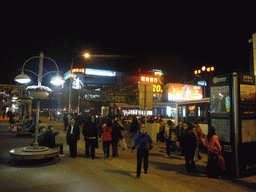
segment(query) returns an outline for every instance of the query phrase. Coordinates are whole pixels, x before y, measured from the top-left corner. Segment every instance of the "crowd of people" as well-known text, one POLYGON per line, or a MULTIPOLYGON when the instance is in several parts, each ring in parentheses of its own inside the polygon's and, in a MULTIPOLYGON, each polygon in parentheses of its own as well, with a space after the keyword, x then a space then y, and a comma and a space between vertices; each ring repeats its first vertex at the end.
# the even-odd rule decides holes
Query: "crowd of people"
MULTIPOLYGON (((159 136, 160 141, 166 140, 166 149, 167 153, 166 158, 171 158, 171 152, 180 152, 180 155, 185 156, 185 164, 187 172, 196 172, 196 166, 195 162, 201 159, 198 148, 200 141, 208 150, 207 175, 210 177, 219 178, 219 156, 221 152, 221 148, 214 127, 209 127, 208 133, 203 140, 203 136, 202 131, 197 122, 192 123, 188 122, 179 122, 176 128, 174 124, 170 119, 167 123, 166 128, 161 120, 158 122, 160 123, 159 136), (163 140, 164 135, 165 133, 165 139, 163 140)), ((70 157, 77 158, 77 143, 80 138, 80 130, 82 130, 85 142, 85 157, 95 159, 95 148, 98 148, 98 141, 100 137, 103 142, 104 157, 107 158, 110 156, 110 145, 112 145, 112 157, 118 157, 118 142, 124 140, 124 126, 122 122, 122 118, 118 117, 108 118, 109 117, 102 118, 98 118, 94 115, 73 116, 69 125, 68 122, 68 118, 64 115, 63 122, 64 120, 64 129, 66 132, 66 141, 69 146, 70 153, 70 157)), ((147 133, 145 125, 141 125, 135 115, 131 121, 129 129, 131 138, 134 138, 134 142, 132 146, 132 153, 137 148, 137 178, 139 178, 141 174, 141 170, 142 160, 144 160, 144 173, 146 174, 148 170, 148 163, 149 151, 153 148, 152 139, 147 133)), ((43 129, 39 135, 38 138, 39 145, 42 145, 50 147, 60 147, 60 153, 63 154, 63 144, 59 143, 55 143, 55 136, 59 133, 52 133, 53 126, 49 126, 48 129, 43 129)))
POLYGON ((225 162, 221 154, 221 148, 218 137, 215 132, 215 128, 209 125, 208 132, 208 136, 207 134, 203 140, 203 134, 201 129, 197 122, 192 123, 190 122, 179 122, 175 128, 173 121, 167 121, 168 127, 166 134, 166 149, 167 153, 166 157, 169 158, 171 151, 181 151, 181 156, 185 156, 185 161, 186 169, 188 173, 192 172, 196 172, 196 166, 195 162, 201 159, 201 156, 199 152, 199 145, 201 141, 208 150, 207 176, 214 178, 219 178, 220 174, 225 168, 225 162), (222 161, 219 160, 222 159, 222 161))

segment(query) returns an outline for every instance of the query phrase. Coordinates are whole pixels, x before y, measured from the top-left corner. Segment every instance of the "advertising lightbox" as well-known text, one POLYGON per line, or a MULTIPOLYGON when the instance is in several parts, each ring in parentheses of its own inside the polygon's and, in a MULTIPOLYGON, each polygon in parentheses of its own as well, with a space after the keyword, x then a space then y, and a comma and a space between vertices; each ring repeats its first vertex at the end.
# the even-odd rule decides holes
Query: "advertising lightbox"
POLYGON ((169 83, 168 86, 168 101, 183 101, 196 100, 201 99, 203 98, 202 91, 202 86, 194 85, 181 84, 173 83, 169 83))

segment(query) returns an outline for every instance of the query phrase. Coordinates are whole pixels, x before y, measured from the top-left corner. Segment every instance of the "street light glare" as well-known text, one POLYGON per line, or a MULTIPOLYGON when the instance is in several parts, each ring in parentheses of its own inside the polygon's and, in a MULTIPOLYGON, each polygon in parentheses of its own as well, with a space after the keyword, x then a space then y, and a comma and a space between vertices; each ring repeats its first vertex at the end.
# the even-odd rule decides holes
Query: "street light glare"
POLYGON ((90 56, 90 55, 91 54, 87 53, 83 55, 87 58, 91 57, 90 56))

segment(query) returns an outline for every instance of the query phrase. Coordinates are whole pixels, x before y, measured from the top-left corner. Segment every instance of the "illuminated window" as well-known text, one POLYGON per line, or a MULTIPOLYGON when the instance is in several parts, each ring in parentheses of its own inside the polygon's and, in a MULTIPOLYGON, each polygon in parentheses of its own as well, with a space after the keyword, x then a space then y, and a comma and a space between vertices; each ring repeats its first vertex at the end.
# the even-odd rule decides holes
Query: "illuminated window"
POLYGON ((146 77, 146 82, 149 82, 149 77, 146 77))
POLYGON ((141 78, 141 81, 145 82, 143 81, 145 81, 145 77, 143 75, 141 78))
POLYGON ((150 82, 153 82, 153 77, 150 77, 150 82))
POLYGON ((158 83, 158 78, 154 78, 154 83, 158 83))

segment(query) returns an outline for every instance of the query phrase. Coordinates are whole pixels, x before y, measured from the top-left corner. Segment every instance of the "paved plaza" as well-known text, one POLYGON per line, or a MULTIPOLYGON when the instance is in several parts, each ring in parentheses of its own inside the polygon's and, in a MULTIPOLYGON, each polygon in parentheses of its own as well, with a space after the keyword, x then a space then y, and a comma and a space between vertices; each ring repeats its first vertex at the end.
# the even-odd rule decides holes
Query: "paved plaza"
POLYGON ((0 191, 69 191, 198 191, 255 191, 256 187, 256 176, 255 174, 242 178, 229 180, 219 179, 213 179, 206 177, 206 168, 207 158, 206 154, 202 154, 202 160, 196 162, 197 168, 197 173, 186 174, 185 163, 184 157, 172 153, 171 158, 165 158, 166 152, 165 147, 165 143, 159 142, 152 143, 154 147, 150 153, 148 174, 143 174, 143 170, 140 179, 136 179, 136 152, 131 153, 132 138, 126 137, 128 149, 123 152, 119 146, 119 157, 111 157, 107 159, 104 158, 102 147, 102 141, 99 141, 99 147, 96 151, 96 159, 85 158, 85 146, 82 134, 78 145, 78 157, 75 159, 68 157, 69 148, 65 140, 65 134, 62 122, 50 121, 44 117, 40 118, 44 122, 40 125, 48 126, 50 123, 61 133, 56 137, 56 141, 64 143, 64 157, 50 158, 41 160, 15 161, 10 157, 10 150, 18 147, 29 146, 35 137, 31 136, 21 136, 17 137, 14 133, 7 132, 7 128, 8 124, 7 120, 0 121, 0 191))

